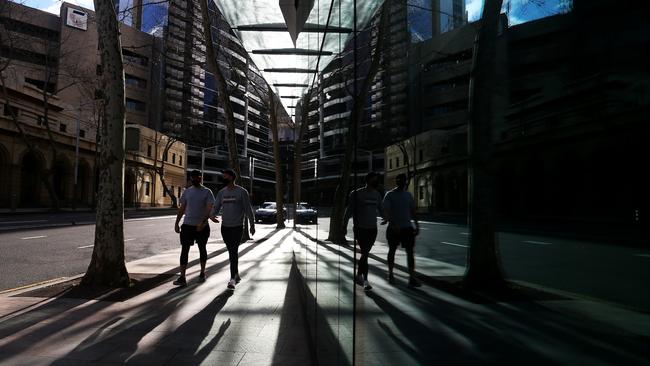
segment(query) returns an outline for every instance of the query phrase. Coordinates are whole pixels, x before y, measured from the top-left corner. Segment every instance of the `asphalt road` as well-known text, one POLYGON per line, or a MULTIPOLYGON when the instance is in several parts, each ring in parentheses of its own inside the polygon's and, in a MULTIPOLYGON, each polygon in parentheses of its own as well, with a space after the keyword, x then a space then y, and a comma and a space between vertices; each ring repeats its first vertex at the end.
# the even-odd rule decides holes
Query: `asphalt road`
MULTIPOLYGON (((615 243, 607 244, 550 237, 500 233, 499 240, 503 270, 508 279, 525 281, 547 287, 650 311, 650 249, 641 249, 623 246, 615 243)), ((86 270, 92 251, 94 228, 93 224, 39 229, 40 222, 32 222, 29 229, 0 232, 0 291, 52 279, 80 274, 86 270)), ((169 249, 178 248, 178 236, 173 230, 174 215, 128 219, 125 223, 125 244, 127 261, 154 255, 169 249)), ((421 226, 421 233, 417 240, 416 253, 419 257, 429 258, 463 267, 466 263, 468 234, 466 227, 459 225, 423 222, 421 226)), ((377 247, 385 246, 385 226, 380 226, 377 247)), ((321 230, 328 228, 329 218, 320 218, 318 225, 321 230)), ((213 239, 219 238, 219 224, 211 224, 213 239)), ((3 221, 8 222, 6 218, 0 221, 0 229, 3 221)), ((313 224, 304 227, 315 229, 313 224)))
MULTIPOLYGON (((619 304, 650 312, 650 248, 646 249, 635 248, 614 243, 602 243, 574 240, 562 238, 501 232, 498 236, 503 272, 508 279, 522 281, 591 298, 619 304)), ((465 267, 467 258, 468 230, 466 226, 461 225, 427 222, 421 222, 421 234, 417 237, 415 253, 417 257, 429 258, 463 267, 465 267)), ((385 234, 386 226, 378 226, 377 252, 383 252, 380 246, 386 246, 385 234)), ((319 218, 320 230, 328 230, 329 218, 319 218)), ((352 238, 351 223, 347 235, 352 238)), ((437 273, 426 273, 433 276, 437 273)))

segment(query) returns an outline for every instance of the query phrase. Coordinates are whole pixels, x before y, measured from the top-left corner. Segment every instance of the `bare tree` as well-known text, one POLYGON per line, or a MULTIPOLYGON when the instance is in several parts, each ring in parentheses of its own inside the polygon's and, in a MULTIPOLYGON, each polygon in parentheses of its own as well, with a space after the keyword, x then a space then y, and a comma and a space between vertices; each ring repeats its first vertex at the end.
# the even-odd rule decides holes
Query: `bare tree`
MULTIPOLYGON (((93 89, 96 85, 92 76, 87 73, 78 62, 71 61, 76 58, 75 51, 64 52, 65 44, 73 41, 66 39, 54 39, 47 37, 33 38, 27 38, 15 32, 3 32, 0 36, 0 45, 10 50, 32 48, 42 54, 41 65, 21 64, 20 68, 42 74, 41 85, 36 87, 40 91, 41 125, 45 128, 47 135, 46 143, 52 158, 52 164, 56 164, 60 148, 55 138, 50 125, 50 100, 54 95, 58 94, 71 87, 77 87, 81 89, 88 84, 92 84, 93 89), (55 82, 65 76, 65 83, 55 82), (66 60, 66 65, 61 67, 60 60, 66 60)), ((23 142, 31 154, 37 154, 36 145, 32 138, 26 134, 9 98, 6 79, 10 72, 16 72, 12 68, 12 55, 0 58, 0 84, 6 104, 11 112, 10 116, 23 142)), ((51 208, 57 211, 60 207, 60 197, 53 184, 52 178, 54 170, 43 166, 43 171, 40 176, 42 183, 46 188, 51 202, 51 208)), ((18 6, 4 1, 0 9, 0 13, 6 18, 25 18, 27 14, 17 13, 18 6)))
POLYGON ((169 195, 172 202, 172 207, 177 209, 178 205, 178 200, 173 191, 168 186, 165 179, 165 165, 166 161, 165 157, 168 156, 168 152, 177 140, 177 138, 168 136, 164 142, 164 146, 162 150, 162 158, 160 160, 160 166, 158 166, 158 153, 160 145, 163 143, 163 137, 166 135, 160 134, 156 131, 155 144, 155 153, 153 169, 156 174, 158 175, 164 190, 168 196, 169 195))
POLYGON ((502 0, 485 0, 481 20, 474 43, 473 60, 470 77, 469 112, 469 226, 470 230, 467 268, 464 279, 467 286, 474 288, 499 287, 504 281, 500 266, 496 232, 495 231, 495 204, 494 200, 495 186, 493 170, 493 146, 491 137, 495 113, 492 101, 492 89, 497 81, 494 76, 500 11, 502 7, 502 0))
POLYGON ((374 48, 371 48, 371 59, 369 68, 358 91, 350 93, 353 98, 353 104, 349 120, 346 138, 346 148, 341 168, 341 178, 335 192, 334 199, 334 206, 331 215, 328 240, 338 243, 345 243, 344 221, 344 217, 346 198, 349 188, 349 179, 352 174, 352 165, 356 144, 356 130, 364 116, 365 105, 372 83, 380 68, 382 55, 385 42, 385 38, 389 17, 389 8, 390 2, 386 1, 382 7, 379 21, 377 25, 377 41, 374 48))
POLYGON ((124 208, 123 193, 125 150, 124 142, 125 126, 125 105, 124 72, 121 43, 118 23, 113 0, 94 0, 102 73, 103 89, 103 116, 100 128, 99 184, 94 247, 91 261, 81 283, 87 286, 128 286, 130 282, 124 259, 124 208))
POLYGON ((302 162, 302 152, 304 135, 308 127, 308 123, 309 105, 311 98, 313 92, 317 92, 313 88, 309 88, 307 92, 303 97, 301 104, 300 124, 296 126, 298 130, 297 135, 294 140, 293 183, 293 205, 294 217, 293 226, 295 229, 297 224, 295 215, 297 208, 297 206, 301 199, 301 191, 302 169, 301 170, 302 162))

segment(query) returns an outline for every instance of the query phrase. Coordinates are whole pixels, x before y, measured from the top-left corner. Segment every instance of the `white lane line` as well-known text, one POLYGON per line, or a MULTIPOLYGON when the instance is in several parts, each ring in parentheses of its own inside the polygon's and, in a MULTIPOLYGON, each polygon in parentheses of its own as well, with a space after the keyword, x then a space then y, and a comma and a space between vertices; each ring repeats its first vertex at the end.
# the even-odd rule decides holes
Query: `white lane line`
POLYGON ((22 224, 33 223, 42 222, 46 222, 49 220, 29 220, 25 221, 0 221, 0 224, 22 224))
POLYGON ((470 234, 466 232, 461 232, 460 235, 464 235, 467 236, 470 234))
POLYGON ((37 239, 41 238, 45 238, 48 236, 42 235, 40 236, 35 236, 27 237, 19 238, 22 240, 37 239))
POLYGON ((139 218, 134 218, 123 220, 127 222, 136 221, 154 220, 161 219, 167 219, 176 217, 176 215, 168 215, 164 216, 147 217, 139 218))
POLYGON ((442 244, 461 247, 467 248, 468 246, 466 245, 454 243, 448 242, 441 242, 442 244))
POLYGON ((144 225, 143 227, 147 227, 156 226, 153 224, 146 224, 148 225, 144 225))
POLYGON ((650 254, 635 254, 635 256, 642 257, 650 258, 650 254))
POLYGON ((89 245, 78 247, 78 249, 82 249, 94 247, 94 244, 90 244, 92 245, 89 245))
POLYGON ((129 238, 124 240, 125 242, 135 240, 135 238, 129 238))
POLYGON ((553 243, 548 242, 534 241, 522 241, 525 243, 541 245, 550 245, 553 243))

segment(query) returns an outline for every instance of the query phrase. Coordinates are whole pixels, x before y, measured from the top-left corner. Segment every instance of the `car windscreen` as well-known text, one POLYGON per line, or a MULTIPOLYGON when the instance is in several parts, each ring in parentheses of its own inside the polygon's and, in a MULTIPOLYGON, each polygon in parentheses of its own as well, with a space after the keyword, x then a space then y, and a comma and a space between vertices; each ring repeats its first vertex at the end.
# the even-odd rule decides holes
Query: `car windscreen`
POLYGON ((276 209, 276 204, 272 203, 265 203, 260 206, 261 209, 276 209))

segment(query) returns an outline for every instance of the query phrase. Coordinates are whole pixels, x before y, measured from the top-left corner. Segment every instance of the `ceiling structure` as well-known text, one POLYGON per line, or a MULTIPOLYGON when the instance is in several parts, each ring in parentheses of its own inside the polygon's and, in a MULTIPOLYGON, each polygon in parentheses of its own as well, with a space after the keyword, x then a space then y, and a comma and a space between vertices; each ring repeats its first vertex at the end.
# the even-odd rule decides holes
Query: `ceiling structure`
POLYGON ((291 112, 299 98, 313 82, 317 71, 321 70, 341 51, 352 36, 355 1, 356 7, 357 29, 362 29, 381 5, 384 0, 213 0, 240 39, 263 76, 280 97, 285 109, 291 112))

